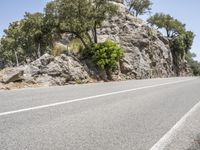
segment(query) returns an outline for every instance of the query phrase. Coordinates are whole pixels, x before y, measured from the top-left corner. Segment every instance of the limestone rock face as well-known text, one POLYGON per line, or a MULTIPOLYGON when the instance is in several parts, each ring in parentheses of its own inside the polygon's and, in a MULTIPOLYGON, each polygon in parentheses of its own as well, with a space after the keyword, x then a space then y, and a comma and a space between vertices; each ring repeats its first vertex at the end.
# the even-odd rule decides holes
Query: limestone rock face
POLYGON ((54 57, 48 54, 45 54, 45 55, 30 64, 31 65, 26 66, 25 76, 29 78, 29 80, 32 76, 34 78, 36 83, 38 83, 48 85, 64 85, 69 83, 67 82, 72 82, 77 83, 75 82, 81 83, 88 82, 88 81, 90 78, 88 74, 84 69, 84 68, 77 59, 72 56, 68 56, 64 54, 60 56, 54 58, 54 57))
POLYGON ((161 33, 156 30, 152 28, 144 21, 129 14, 127 10, 124 5, 113 2, 118 6, 120 11, 119 15, 111 18, 104 22, 102 28, 98 30, 99 40, 101 42, 106 41, 104 40, 110 39, 116 42, 124 49, 125 53, 125 57, 121 60, 120 67, 122 75, 127 79, 140 79, 160 77, 168 77, 176 75, 173 70, 173 60, 171 52, 169 47, 169 43, 168 39, 164 37, 161 33))

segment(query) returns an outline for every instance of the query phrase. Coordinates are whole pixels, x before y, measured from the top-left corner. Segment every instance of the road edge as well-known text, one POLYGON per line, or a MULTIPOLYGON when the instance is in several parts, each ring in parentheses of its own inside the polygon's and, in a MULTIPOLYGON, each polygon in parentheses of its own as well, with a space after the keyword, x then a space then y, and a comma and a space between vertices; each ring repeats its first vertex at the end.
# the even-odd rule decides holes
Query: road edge
MULTIPOLYGON (((200 134, 200 117, 197 116, 200 114, 200 101, 192 107, 192 109, 185 114, 169 131, 155 144, 153 146, 150 150, 175 150, 179 149, 183 150, 187 150, 191 148, 191 146, 194 146, 195 138, 197 138, 200 134)), ((199 146, 200 148, 200 144, 195 146, 199 146)))

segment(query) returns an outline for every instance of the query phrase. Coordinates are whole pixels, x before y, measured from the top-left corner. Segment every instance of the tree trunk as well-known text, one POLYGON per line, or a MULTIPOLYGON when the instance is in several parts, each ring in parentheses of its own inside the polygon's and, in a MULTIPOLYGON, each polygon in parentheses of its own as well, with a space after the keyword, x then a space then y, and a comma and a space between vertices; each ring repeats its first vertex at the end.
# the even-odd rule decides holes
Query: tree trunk
POLYGON ((88 48, 88 46, 84 40, 80 35, 76 34, 76 38, 77 37, 80 39, 83 44, 85 48, 88 48))
POLYGON ((97 24, 95 22, 94 31, 94 42, 97 43, 98 43, 97 32, 97 24))
POLYGON ((90 42, 91 45, 93 42, 91 37, 87 31, 87 34, 86 34, 90 42))
POLYGON ((41 44, 39 42, 38 47, 37 54, 40 59, 41 56, 41 50, 40 52, 41 48, 41 44))
POLYGON ((168 29, 166 29, 168 39, 169 38, 171 37, 170 30, 168 29))
POLYGON ((106 68, 105 70, 107 75, 108 80, 113 80, 112 77, 112 73, 113 73, 111 69, 106 68))
POLYGON ((16 50, 14 50, 14 51, 16 62, 17 68, 19 66, 19 62, 18 57, 16 50))

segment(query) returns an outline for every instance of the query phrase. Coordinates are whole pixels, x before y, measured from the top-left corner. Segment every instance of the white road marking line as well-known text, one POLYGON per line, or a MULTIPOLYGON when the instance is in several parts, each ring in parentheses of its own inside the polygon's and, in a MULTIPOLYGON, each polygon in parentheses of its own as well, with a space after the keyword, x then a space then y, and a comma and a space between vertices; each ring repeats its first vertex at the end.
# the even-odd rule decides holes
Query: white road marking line
POLYGON ((16 110, 12 111, 4 112, 0 113, 0 116, 4 116, 18 113, 23 112, 34 110, 35 110, 51 107, 67 104, 76 102, 81 101, 97 98, 113 95, 129 92, 145 89, 151 88, 158 87, 166 85, 169 85, 178 83, 185 82, 197 79, 195 78, 192 79, 184 80, 174 82, 170 82, 161 84, 157 84, 155 85, 142 87, 131 89, 119 91, 103 94, 87 97, 81 98, 70 100, 65 101, 56 103, 48 104, 39 106, 31 107, 23 109, 16 110))
POLYGON ((198 103, 187 113, 169 130, 150 150, 165 150, 165 149, 167 150, 169 145, 173 142, 173 140, 177 133, 178 132, 181 130, 187 121, 187 120, 196 110, 200 109, 200 102, 198 103))

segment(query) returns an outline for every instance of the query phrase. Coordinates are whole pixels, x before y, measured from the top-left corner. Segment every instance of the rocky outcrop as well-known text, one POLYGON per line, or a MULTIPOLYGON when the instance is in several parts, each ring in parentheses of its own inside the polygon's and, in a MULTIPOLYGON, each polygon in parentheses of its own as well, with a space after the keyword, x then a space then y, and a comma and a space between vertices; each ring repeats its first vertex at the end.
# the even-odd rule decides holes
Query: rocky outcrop
POLYGON ((64 54, 58 57, 54 57, 48 54, 45 54, 40 58, 29 65, 25 66, 24 80, 27 82, 29 81, 33 81, 40 84, 45 84, 50 86, 55 85, 65 85, 69 83, 82 83, 89 82, 90 77, 89 76, 80 62, 76 58, 72 56, 68 56, 64 54))
POLYGON ((140 79, 162 77, 168 77, 175 76, 175 73, 173 69, 173 60, 169 45, 168 39, 164 37, 161 33, 154 29, 150 27, 147 23, 142 20, 131 15, 129 13, 123 4, 114 2, 119 8, 120 12, 117 16, 113 17, 108 20, 104 22, 102 28, 98 30, 99 37, 99 41, 102 42, 108 39, 111 39, 118 43, 125 51, 125 57, 121 61, 120 66, 121 72, 126 78, 131 79, 140 79))
MULTIPOLYGON (((150 26, 142 20, 131 15, 123 4, 123 0, 111 0, 111 2, 119 7, 119 11, 118 15, 111 18, 104 22, 102 26, 98 31, 98 38, 99 42, 103 42, 106 40, 110 39, 118 43, 123 48, 125 53, 124 57, 119 64, 119 70, 115 72, 111 75, 112 80, 141 79, 161 77, 170 77, 179 75, 183 76, 187 76, 190 71, 186 61, 180 62, 178 68, 175 63, 169 44, 169 40, 163 36, 160 32, 150 26), (177 70, 181 70, 178 73, 177 70)), ((69 84, 93 82, 100 80, 108 81, 108 75, 106 72, 98 70, 96 66, 89 60, 80 60, 73 55, 67 55, 63 54, 60 56, 56 57, 46 54, 35 61, 25 66, 21 66, 17 68, 11 68, 0 71, 0 89, 9 89, 13 87, 24 87, 47 86, 64 85, 69 84)))
POLYGON ((43 86, 51 86, 62 85, 80 83, 86 83, 91 81, 91 79, 89 75, 86 71, 82 64, 80 63, 78 59, 72 56, 68 56, 64 54, 60 56, 56 57, 54 57, 48 54, 46 54, 41 57, 35 61, 25 66, 21 66, 16 68, 11 68, 2 70, 0 73, 0 79, 1 85, 0 87, 3 88, 3 84, 12 83, 14 87, 18 85, 18 81, 19 81, 26 86, 36 86, 34 85, 43 86))

